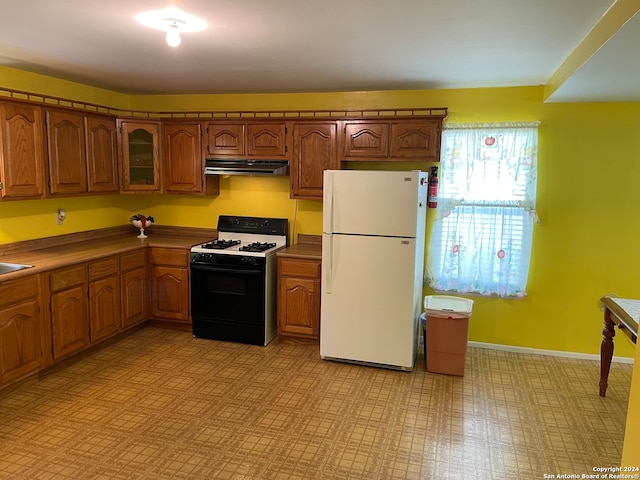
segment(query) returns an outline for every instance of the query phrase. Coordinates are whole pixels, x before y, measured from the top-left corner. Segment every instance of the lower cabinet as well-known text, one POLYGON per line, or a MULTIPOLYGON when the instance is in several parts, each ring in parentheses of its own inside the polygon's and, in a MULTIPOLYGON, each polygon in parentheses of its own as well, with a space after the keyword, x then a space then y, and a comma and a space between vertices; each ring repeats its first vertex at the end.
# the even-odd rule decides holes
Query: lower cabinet
POLYGON ((314 339, 319 339, 320 310, 321 260, 278 257, 278 335, 314 339))
POLYGON ((38 370, 41 364, 42 350, 40 334, 41 322, 39 275, 33 275, 15 280, 0 283, 0 385, 5 384, 26 376, 38 370))
POLYGON ((87 292, 88 287, 87 266, 78 266, 56 271, 48 275, 49 281, 51 319, 52 333, 53 359, 56 360, 85 348, 89 343, 89 304, 87 292))
POLYGON ((146 255, 146 250, 140 251, 120 256, 120 288, 121 310, 121 324, 122 328, 127 328, 137 324, 147 319, 148 315, 148 307, 146 255))
POLYGON ((118 332, 121 328, 119 261, 117 257, 107 259, 95 262, 89 265, 89 305, 90 341, 94 343, 118 332))
POLYGON ((114 256, 98 260, 89 264, 62 269, 48 274, 50 302, 53 360, 57 360, 116 334, 124 328, 146 319, 146 300, 144 251, 121 256, 114 256), (128 266, 132 263, 127 261, 130 256, 140 259, 125 274, 120 274, 121 264, 128 266))
POLYGON ((181 249, 153 247, 150 251, 150 259, 151 267, 150 272, 151 300, 150 313, 152 318, 158 320, 166 320, 172 322, 191 323, 189 308, 189 278, 188 271, 189 251, 181 249))

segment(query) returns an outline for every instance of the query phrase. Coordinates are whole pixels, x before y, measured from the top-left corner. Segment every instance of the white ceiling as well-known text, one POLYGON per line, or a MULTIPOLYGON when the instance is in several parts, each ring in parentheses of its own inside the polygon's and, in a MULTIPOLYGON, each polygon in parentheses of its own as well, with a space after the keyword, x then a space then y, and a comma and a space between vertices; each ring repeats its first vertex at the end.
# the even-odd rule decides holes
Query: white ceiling
POLYGON ((640 14, 640 0, 616 0, 627 5, 621 15, 610 8, 614 0, 175 0, 172 4, 155 0, 2 0, 0 11, 0 64, 130 94, 318 92, 405 89, 436 89, 546 85, 546 101, 640 101, 640 14), (144 27, 134 19, 139 12, 171 6, 204 19, 209 26, 202 32, 182 34, 182 44, 175 49, 165 45, 163 32, 144 27))

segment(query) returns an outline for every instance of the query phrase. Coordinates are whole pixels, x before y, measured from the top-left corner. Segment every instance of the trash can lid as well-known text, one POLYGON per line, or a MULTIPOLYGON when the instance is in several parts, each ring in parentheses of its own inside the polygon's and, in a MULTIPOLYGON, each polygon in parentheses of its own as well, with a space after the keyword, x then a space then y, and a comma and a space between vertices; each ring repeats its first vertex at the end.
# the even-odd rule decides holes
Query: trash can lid
POLYGON ((430 295, 424 297, 424 305, 425 311, 430 310, 441 312, 451 312, 470 316, 474 301, 466 298, 443 295, 430 295))

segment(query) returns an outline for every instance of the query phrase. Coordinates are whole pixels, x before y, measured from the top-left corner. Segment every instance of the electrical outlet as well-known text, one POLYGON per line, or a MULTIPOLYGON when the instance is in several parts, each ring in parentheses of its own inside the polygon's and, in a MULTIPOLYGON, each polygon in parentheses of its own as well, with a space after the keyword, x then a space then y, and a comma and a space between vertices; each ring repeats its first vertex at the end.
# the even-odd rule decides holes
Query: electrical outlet
POLYGON ((57 225, 61 225, 63 224, 65 219, 66 219, 66 210, 62 208, 60 209, 58 209, 57 218, 57 225))

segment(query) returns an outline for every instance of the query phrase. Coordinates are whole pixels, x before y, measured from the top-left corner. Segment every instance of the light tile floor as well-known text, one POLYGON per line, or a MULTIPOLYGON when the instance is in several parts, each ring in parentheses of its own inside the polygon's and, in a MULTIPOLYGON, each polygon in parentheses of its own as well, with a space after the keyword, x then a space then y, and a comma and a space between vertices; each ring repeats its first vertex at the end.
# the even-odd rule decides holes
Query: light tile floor
POLYGON ((318 346, 285 340, 261 347, 197 339, 184 332, 146 327, 75 362, 11 391, 0 392, 0 479, 25 480, 110 479, 152 480, 181 479, 285 480, 304 479, 543 479, 545 474, 589 474, 595 466, 616 466, 620 464, 632 365, 613 364, 606 399, 598 396, 599 362, 468 348, 464 378, 425 373, 423 356, 412 373, 322 361, 318 346))

